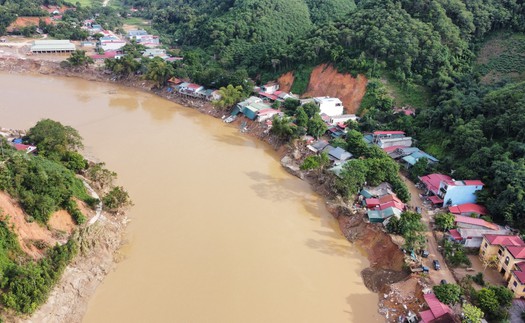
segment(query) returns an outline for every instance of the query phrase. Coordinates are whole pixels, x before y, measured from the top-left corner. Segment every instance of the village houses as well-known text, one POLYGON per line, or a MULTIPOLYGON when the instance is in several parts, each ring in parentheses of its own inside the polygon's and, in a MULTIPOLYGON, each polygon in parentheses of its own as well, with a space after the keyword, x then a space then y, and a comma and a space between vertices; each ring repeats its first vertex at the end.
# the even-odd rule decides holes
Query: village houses
POLYGON ((428 198, 433 204, 442 204, 447 206, 464 204, 469 203, 475 203, 477 199, 475 193, 483 188, 484 184, 479 180, 454 180, 449 176, 441 174, 428 174, 430 175, 422 176, 419 178, 426 190, 428 195, 430 193, 434 194, 428 198))
POLYGON ((507 283, 507 287, 513 292, 516 298, 520 298, 525 297, 525 243, 520 237, 511 235, 500 235, 486 234, 483 238, 481 247, 479 253, 481 259, 486 263, 493 263, 495 259, 498 272, 500 272, 507 283))

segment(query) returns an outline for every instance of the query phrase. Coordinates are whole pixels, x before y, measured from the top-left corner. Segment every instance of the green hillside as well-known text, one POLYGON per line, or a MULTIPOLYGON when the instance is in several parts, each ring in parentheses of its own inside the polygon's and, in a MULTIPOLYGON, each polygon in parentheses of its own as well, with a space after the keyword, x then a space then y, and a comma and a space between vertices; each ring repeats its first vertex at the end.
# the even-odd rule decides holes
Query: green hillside
POLYGON ((226 0, 211 2, 200 0, 124 0, 122 4, 142 8, 133 15, 153 20, 153 27, 160 32, 169 45, 181 50, 184 60, 174 65, 173 75, 188 78, 212 88, 231 83, 244 85, 247 78, 266 80, 288 71, 299 70, 299 82, 293 89, 298 90, 307 83, 307 68, 323 63, 331 63, 343 72, 364 73, 370 80, 359 130, 400 129, 415 137, 419 146, 441 159, 438 169, 418 168, 418 172, 438 171, 451 174, 456 178, 479 178, 487 184, 480 200, 487 205, 495 219, 525 229, 525 150, 523 134, 523 99, 516 91, 522 91, 523 84, 513 84, 524 79, 525 68, 524 55, 525 8, 521 1, 477 0, 364 0, 358 1, 336 0, 325 1, 305 0, 281 1, 257 0, 226 0), (416 117, 393 114, 393 105, 410 105, 417 108, 416 117), (511 173, 515 177, 509 178, 504 173, 511 173))
POLYGON ((511 81, 521 81, 525 80, 525 34, 500 31, 490 35, 482 45, 476 61, 476 69, 482 76, 482 83, 487 84, 494 84, 502 81, 506 82, 511 81))

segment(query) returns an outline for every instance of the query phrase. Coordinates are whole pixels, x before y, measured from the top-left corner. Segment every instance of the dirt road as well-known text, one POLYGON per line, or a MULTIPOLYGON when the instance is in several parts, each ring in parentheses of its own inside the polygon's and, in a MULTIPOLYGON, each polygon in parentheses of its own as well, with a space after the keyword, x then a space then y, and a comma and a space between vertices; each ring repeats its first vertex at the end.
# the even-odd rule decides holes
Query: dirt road
POLYGON ((427 242, 427 249, 429 252, 429 257, 423 260, 424 265, 430 268, 430 278, 434 284, 439 284, 441 280, 445 280, 449 283, 456 283, 456 281, 450 270, 447 266, 442 255, 441 254, 438 249, 438 244, 433 234, 432 233, 433 229, 430 223, 430 216, 428 208, 423 202, 423 200, 420 196, 421 192, 415 185, 413 182, 400 173, 400 176, 407 186, 412 196, 411 200, 408 204, 413 207, 420 207, 422 211, 422 220, 427 228, 426 234, 427 242), (441 266, 441 270, 435 270, 432 263, 434 259, 438 260, 441 266))

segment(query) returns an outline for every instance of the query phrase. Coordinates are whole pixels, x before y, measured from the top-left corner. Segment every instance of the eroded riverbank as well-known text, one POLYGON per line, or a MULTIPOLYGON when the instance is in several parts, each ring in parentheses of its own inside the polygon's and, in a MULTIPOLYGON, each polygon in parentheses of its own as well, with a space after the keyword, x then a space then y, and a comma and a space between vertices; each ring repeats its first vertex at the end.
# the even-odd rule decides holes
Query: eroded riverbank
MULTIPOLYGON (((265 146, 258 144, 238 133, 237 129, 148 95, 101 83, 88 83, 74 79, 37 78, 24 85, 39 89, 33 95, 45 95, 44 107, 29 107, 31 100, 17 102, 27 121, 45 116, 55 118, 80 130, 94 155, 108 162, 108 166, 119 173, 124 186, 129 187, 137 206, 132 210, 134 222, 130 229, 130 247, 125 260, 101 287, 90 306, 86 320, 99 321, 103 319, 121 320, 160 319, 176 311, 181 319, 205 320, 201 315, 220 317, 225 321, 253 320, 255 316, 265 321, 320 321, 358 321, 375 317, 377 297, 364 289, 359 272, 368 265, 366 260, 338 236, 337 223, 330 218, 321 201, 314 197, 305 184, 289 177, 275 161, 279 157, 265 146), (66 108, 53 101, 53 96, 66 97, 66 108), (207 313, 198 314, 197 305, 210 304, 207 313), (189 176, 191 169, 205 170, 207 175, 189 176), (165 167, 175 171, 174 177, 162 172, 165 167), (203 211, 203 195, 210 208, 208 212, 203 211), (122 314, 130 309, 141 309, 141 313, 122 314), (217 156, 226 156, 225 164, 217 162, 217 156), (271 316, 262 315, 270 308, 275 309, 271 316), (188 190, 194 191, 196 195, 182 197, 188 190), (213 190, 209 193, 202 188, 211 185, 213 190), (165 263, 170 258, 180 261, 165 263), (241 179, 236 179, 235 174, 242 174, 241 179), (148 268, 155 270, 153 276, 148 268), (196 282, 192 276, 200 277, 196 282)), ((23 122, 13 114, 1 121, 23 122)), ((22 90, 8 95, 22 95, 22 90)))

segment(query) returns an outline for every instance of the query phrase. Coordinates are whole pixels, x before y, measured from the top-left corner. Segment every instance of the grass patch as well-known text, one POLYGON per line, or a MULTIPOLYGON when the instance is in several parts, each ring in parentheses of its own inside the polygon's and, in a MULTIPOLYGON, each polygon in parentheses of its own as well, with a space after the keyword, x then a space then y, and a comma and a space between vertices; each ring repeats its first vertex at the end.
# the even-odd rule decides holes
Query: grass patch
POLYGON ((521 81, 525 80, 525 34, 521 33, 505 32, 496 32, 487 38, 479 51, 475 67, 475 71, 479 72, 482 76, 482 82, 485 84, 497 83, 503 80, 517 81, 521 81))
POLYGON ((295 79, 290 91, 295 94, 302 94, 306 92, 310 78, 310 76, 313 70, 313 66, 299 66, 294 72, 295 79))
POLYGON ((125 19, 124 19, 123 23, 127 25, 134 26, 138 28, 141 28, 150 27, 150 25, 149 21, 142 18, 136 17, 129 17, 125 19))
POLYGON ((80 5, 84 7, 91 6, 91 7, 96 6, 101 6, 102 4, 102 0, 77 0, 73 1, 70 1, 75 4, 78 3, 76 2, 80 3, 80 5))
POLYGON ((408 85, 401 83, 391 76, 387 74, 385 85, 389 93, 394 97, 396 106, 410 106, 418 108, 421 108, 429 106, 430 98, 430 92, 426 87, 419 85, 412 84, 408 85))

